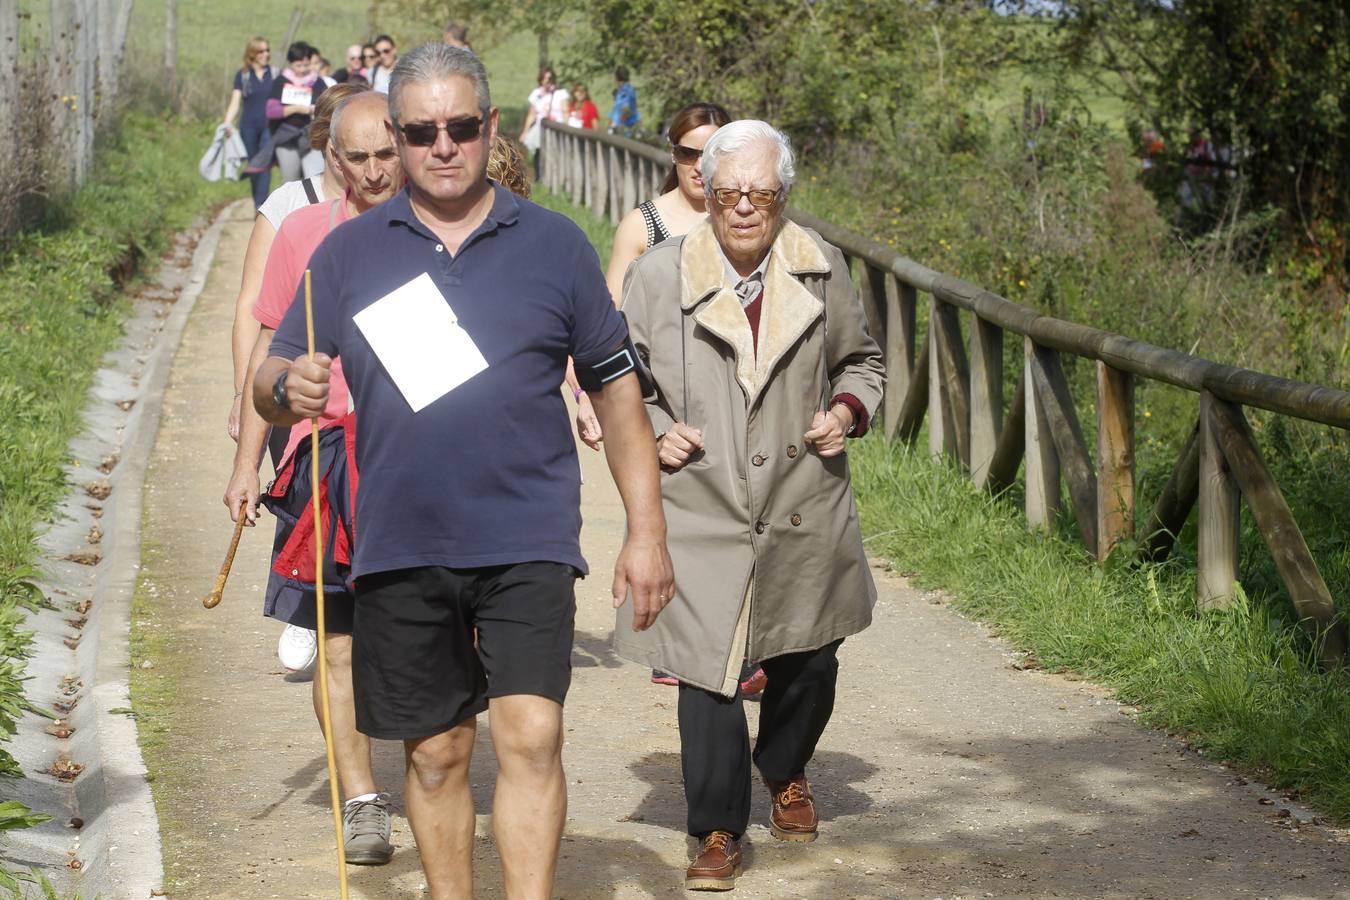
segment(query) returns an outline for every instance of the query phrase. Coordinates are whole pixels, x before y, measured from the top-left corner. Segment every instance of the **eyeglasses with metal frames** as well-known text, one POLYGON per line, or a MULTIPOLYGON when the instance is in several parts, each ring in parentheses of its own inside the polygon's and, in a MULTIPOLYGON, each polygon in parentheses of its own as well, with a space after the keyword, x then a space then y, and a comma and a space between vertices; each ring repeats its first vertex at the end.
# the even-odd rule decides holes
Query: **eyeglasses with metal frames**
POLYGON ((733 188, 712 189, 712 195, 719 206, 730 208, 738 206, 742 197, 747 197, 754 208, 761 209, 771 207, 780 197, 781 189, 756 189, 745 191, 733 188))

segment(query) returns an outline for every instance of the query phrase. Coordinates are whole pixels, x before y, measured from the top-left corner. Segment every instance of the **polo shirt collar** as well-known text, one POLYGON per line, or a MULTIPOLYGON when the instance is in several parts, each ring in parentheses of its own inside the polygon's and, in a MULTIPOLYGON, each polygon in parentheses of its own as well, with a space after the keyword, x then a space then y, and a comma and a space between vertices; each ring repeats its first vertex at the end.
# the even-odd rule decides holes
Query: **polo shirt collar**
MULTIPOLYGON (((520 204, 517 196, 489 178, 489 183, 493 189, 493 203, 483 223, 475 230, 475 234, 484 233, 502 227, 514 224, 518 221, 520 213, 520 204)), ((416 216, 411 206, 410 186, 406 186, 386 203, 388 219, 390 223, 400 223, 430 239, 435 239, 428 229, 416 216)))

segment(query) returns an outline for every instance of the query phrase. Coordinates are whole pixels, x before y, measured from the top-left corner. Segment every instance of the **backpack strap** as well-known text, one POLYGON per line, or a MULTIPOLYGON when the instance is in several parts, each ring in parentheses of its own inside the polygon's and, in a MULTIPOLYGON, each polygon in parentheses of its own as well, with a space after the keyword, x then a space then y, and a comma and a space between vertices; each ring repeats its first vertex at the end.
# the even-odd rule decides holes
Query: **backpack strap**
POLYGON ((310 178, 302 179, 302 187, 310 204, 317 204, 320 200, 310 178))

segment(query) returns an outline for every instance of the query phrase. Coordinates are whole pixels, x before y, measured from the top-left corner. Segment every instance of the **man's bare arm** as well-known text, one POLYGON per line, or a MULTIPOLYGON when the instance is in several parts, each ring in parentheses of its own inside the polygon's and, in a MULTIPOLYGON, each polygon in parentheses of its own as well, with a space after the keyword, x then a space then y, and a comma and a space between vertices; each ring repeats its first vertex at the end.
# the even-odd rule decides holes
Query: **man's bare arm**
POLYGON ((327 402, 332 359, 326 354, 317 352, 312 360, 303 355, 292 362, 281 357, 269 356, 257 370, 252 392, 253 405, 262 419, 274 425, 293 425, 305 419, 322 415, 327 402), (284 374, 288 404, 285 408, 277 405, 273 396, 273 389, 279 377, 284 374))
POLYGON ((672 566, 666 546, 666 526, 661 499, 656 444, 650 423, 645 411, 637 376, 630 372, 591 394, 592 403, 605 435, 605 450, 608 464, 622 498, 628 522, 628 533, 616 564, 613 588, 616 609, 631 590, 634 603, 634 629, 640 631, 650 626, 675 593, 672 566))

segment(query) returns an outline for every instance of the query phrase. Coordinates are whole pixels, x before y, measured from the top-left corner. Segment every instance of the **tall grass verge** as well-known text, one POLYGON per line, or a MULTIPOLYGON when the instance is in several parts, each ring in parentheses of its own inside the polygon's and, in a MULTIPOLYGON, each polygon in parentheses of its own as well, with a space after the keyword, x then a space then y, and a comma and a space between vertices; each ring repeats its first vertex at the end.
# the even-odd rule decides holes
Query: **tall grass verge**
MULTIPOLYGON (((37 588, 37 533, 67 489, 63 468, 68 461, 67 444, 82 426, 81 412, 100 359, 118 342, 129 303, 123 291, 146 265, 158 259, 173 232, 186 226, 213 202, 247 193, 238 185, 209 185, 196 174, 196 158, 209 140, 209 129, 172 120, 131 115, 119 135, 104 147, 97 173, 87 185, 47 214, 43 222, 18 236, 0 262, 0 475, 0 743, 13 736, 17 719, 31 707, 23 695, 23 670, 32 637, 22 629, 24 611, 46 602, 37 588)), ((0 803, 0 831, 33 824, 43 819, 15 802, 0 803)), ((0 777, 18 777, 22 774, 12 757, 0 745, 0 777)))
POLYGON ((851 447, 851 465, 869 553, 887 558, 922 586, 948 591, 956 608, 984 621, 1050 671, 1072 670, 1113 689, 1120 700, 1137 707, 1142 722, 1182 735, 1212 758, 1228 761, 1318 807, 1340 822, 1350 821, 1350 674, 1319 674, 1310 643, 1271 598, 1241 594, 1228 612, 1196 614, 1194 562, 1184 559, 1158 566, 1127 564, 1093 566, 1080 547, 1065 539, 1028 533, 1019 509, 1010 500, 993 498, 973 486, 961 471, 931 462, 924 451, 870 437, 851 447))

